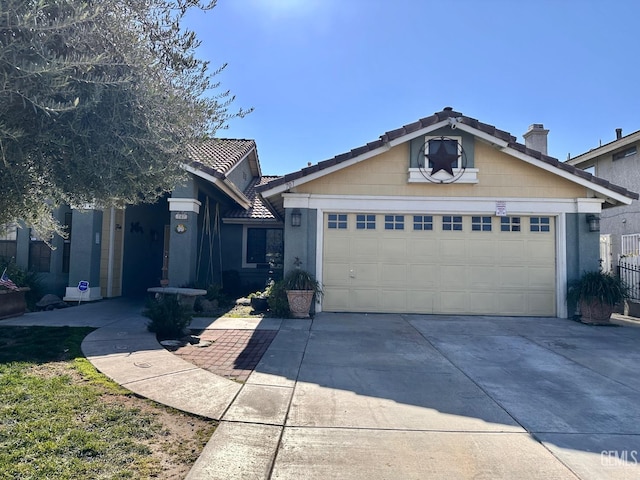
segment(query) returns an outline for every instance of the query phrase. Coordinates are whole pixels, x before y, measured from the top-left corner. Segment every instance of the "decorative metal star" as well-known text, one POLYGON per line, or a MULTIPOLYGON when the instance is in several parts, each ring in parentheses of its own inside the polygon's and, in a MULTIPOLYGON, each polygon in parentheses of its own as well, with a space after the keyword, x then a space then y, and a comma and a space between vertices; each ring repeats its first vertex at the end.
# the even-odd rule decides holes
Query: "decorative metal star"
POLYGON ((430 173, 431 176, 440 171, 443 170, 453 177, 454 174, 452 165, 457 161, 458 157, 457 153, 448 153, 443 141, 441 141, 435 153, 427 156, 432 163, 433 167, 430 173))

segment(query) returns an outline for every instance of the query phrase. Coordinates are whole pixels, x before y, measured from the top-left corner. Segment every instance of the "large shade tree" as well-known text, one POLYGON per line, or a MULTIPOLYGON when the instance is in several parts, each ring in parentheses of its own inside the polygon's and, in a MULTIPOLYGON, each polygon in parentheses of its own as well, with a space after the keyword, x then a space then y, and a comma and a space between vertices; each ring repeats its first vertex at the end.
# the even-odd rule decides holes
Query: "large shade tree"
POLYGON ((192 8, 211 9, 215 3, 198 0, 0 0, 0 225, 21 220, 41 234, 62 233, 52 214, 55 206, 94 204, 104 208, 153 201, 176 186, 183 179, 184 145, 212 136, 232 117, 246 114, 242 109, 233 112, 229 110, 233 98, 228 91, 220 91, 214 78, 221 68, 209 73, 208 64, 194 56, 199 43, 194 33, 183 28, 184 15, 192 8))

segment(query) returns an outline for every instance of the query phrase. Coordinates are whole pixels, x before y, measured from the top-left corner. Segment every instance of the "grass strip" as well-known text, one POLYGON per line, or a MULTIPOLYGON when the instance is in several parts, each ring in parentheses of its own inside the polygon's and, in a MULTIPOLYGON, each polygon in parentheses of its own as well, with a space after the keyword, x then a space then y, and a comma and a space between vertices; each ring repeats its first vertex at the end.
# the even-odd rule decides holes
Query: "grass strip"
MULTIPOLYGON (((163 478, 162 472, 167 462, 166 453, 175 447, 169 439, 163 438, 169 435, 158 416, 172 415, 149 402, 138 398, 96 371, 82 355, 80 347, 81 341, 92 329, 88 328, 0 327, 0 468, 0 478, 27 479, 106 479, 163 478)), ((178 448, 173 454, 174 461, 181 456, 189 462, 194 461, 200 449, 215 427, 211 422, 209 427, 197 440, 199 447, 187 446, 185 452, 178 448)))

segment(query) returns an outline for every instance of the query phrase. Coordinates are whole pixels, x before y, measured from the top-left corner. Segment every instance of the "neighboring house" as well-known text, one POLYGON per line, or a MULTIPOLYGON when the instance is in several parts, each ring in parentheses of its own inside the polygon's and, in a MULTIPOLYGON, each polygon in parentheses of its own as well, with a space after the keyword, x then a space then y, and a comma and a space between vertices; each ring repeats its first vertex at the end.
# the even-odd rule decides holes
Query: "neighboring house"
POLYGON ((566 284, 586 270, 598 269, 599 232, 591 232, 586 218, 612 206, 629 205, 639 195, 546 155, 546 129, 535 123, 525 135, 525 146, 508 133, 447 108, 429 117, 388 132, 375 141, 257 187, 258 192, 285 221, 284 271, 291 269, 296 258, 321 281, 325 293, 316 301, 316 311, 535 316, 569 316, 565 298, 566 284))
POLYGON ((40 272, 46 291, 64 296, 65 300, 94 300, 106 297, 145 295, 147 288, 166 284, 170 286, 206 286, 216 284, 234 290, 263 288, 274 267, 282 269, 283 239, 283 224, 279 217, 267 208, 256 194, 255 187, 261 183, 277 177, 262 177, 256 146, 254 140, 214 139, 196 148, 187 147, 191 162, 184 167, 188 172, 187 181, 153 205, 135 205, 122 210, 74 209, 63 207, 56 211, 59 221, 68 227, 69 239, 53 238, 54 251, 41 240, 32 236, 28 229, 12 228, 0 240, 0 259, 14 259, 19 266, 40 272), (81 280, 89 281, 89 290, 81 295, 77 287, 81 280))
MULTIPOLYGON (((616 129, 616 140, 606 144, 570 159, 566 163, 581 169, 588 171, 601 178, 635 191, 640 189, 640 157, 638 153, 640 146, 640 130, 622 137, 622 129, 616 129)), ((630 205, 623 205, 603 211, 600 217, 601 245, 601 258, 604 270, 615 270, 619 257, 638 257, 640 242, 640 204, 636 198, 630 205)))

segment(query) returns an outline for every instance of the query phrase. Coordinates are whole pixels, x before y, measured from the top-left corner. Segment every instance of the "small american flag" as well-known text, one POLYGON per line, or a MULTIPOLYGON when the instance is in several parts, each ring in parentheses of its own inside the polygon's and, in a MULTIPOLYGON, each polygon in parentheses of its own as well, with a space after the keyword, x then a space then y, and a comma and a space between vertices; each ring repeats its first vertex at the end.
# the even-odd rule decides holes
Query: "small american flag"
POLYGON ((9 289, 13 290, 17 290, 18 288, 14 282, 7 276, 6 271, 6 267, 1 277, 0 278, 0 285, 4 286, 9 289))

